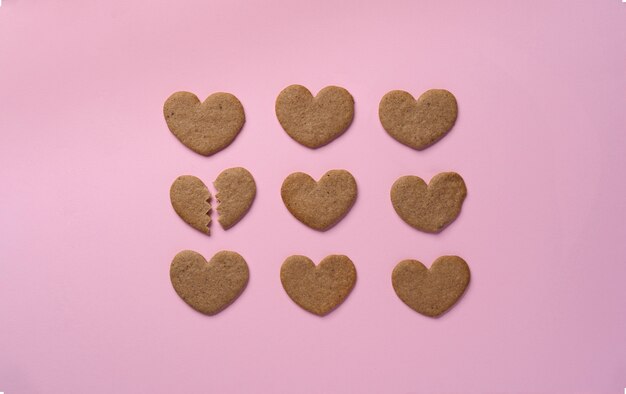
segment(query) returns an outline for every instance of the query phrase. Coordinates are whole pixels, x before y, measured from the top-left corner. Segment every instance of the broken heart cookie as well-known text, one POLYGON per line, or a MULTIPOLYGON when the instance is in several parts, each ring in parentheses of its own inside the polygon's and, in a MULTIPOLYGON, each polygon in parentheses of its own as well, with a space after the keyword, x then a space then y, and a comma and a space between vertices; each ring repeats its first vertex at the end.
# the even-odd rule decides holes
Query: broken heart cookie
POLYGON ((433 177, 428 185, 420 178, 416 176, 404 176, 395 181, 391 189, 391 201, 396 212, 407 224, 421 231, 432 233, 438 233, 458 217, 467 192, 465 182, 459 174, 452 172, 445 172, 433 177))
POLYGON ((218 221, 225 230, 230 228, 236 224, 248 211, 256 195, 256 185, 254 179, 247 169, 240 167, 226 169, 218 176, 214 183, 217 192, 215 196, 219 204, 217 208, 218 216, 218 221))
MULTIPOLYGON (((250 172, 240 166, 222 171, 213 184, 217 190, 216 198, 218 202, 217 210, 218 214, 218 221, 226 231, 240 221, 250 208, 256 195, 256 184, 250 172)), ((211 194, 205 184, 197 177, 187 175, 176 178, 170 189, 170 197, 173 208, 184 221, 205 234, 210 235, 211 194)))
POLYGON ((177 254, 170 265, 170 279, 177 294, 192 308, 204 314, 213 315, 218 313, 230 305, 243 291, 248 283, 249 275, 248 265, 240 254, 230 251, 221 251, 214 255, 209 262, 200 254, 188 249, 177 254))
POLYGON ((470 281, 470 271, 466 262, 458 256, 442 256, 437 259, 429 269, 417 260, 404 260, 397 264, 392 273, 392 283, 397 296, 407 305, 418 313, 431 317, 436 317, 441 315, 451 308, 464 293, 470 281))
POLYGON ((211 219, 210 215, 211 209, 211 193, 202 181, 198 177, 187 175, 177 177, 170 188, 170 201, 175 211, 183 220, 194 228, 208 235, 210 234, 210 227, 211 219))
POLYGON ((299 172, 289 175, 284 181, 281 188, 282 199, 289 212, 300 221, 311 228, 321 231, 327 230, 340 221, 348 212, 354 204, 357 194, 357 185, 353 176, 347 170, 331 170, 324 174, 318 183, 306 173, 299 172))
POLYGON ((195 152, 205 156, 209 156, 227 147, 235 138, 243 127, 245 120, 245 116, 243 107, 239 100, 233 95, 228 93, 215 93, 209 96, 204 102, 200 102, 197 96, 188 92, 176 92, 167 99, 163 108, 164 115, 169 129, 184 145, 195 152))
POLYGON ((454 125, 457 118, 458 110, 456 99, 453 94, 446 90, 438 89, 433 89, 425 92, 416 100, 408 92, 397 90, 386 93, 379 105, 379 117, 382 125, 389 135, 401 143, 417 150, 421 150, 430 146, 447 134, 454 125))
POLYGON ((324 88, 314 97, 306 87, 299 85, 291 85, 284 89, 276 99, 275 107, 276 115, 282 127, 292 139, 309 148, 318 148, 329 143, 345 132, 352 122, 354 114, 354 100, 352 96, 346 89, 335 86, 328 86, 324 88))
POLYGON ((296 255, 286 259, 281 268, 280 276, 283 287, 290 298, 303 309, 320 316, 326 315, 342 303, 354 287, 356 280, 356 270, 354 265, 348 257, 343 255, 331 255, 326 257, 316 266, 308 257, 296 255))

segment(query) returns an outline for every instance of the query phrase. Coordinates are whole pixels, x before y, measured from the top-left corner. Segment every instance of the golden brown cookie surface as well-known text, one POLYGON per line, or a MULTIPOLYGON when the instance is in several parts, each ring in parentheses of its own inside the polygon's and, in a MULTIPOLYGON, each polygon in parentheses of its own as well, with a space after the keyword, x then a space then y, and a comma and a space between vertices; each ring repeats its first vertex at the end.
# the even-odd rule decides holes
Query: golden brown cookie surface
POLYGON ((243 257, 233 251, 221 251, 214 255, 209 262, 200 254, 188 249, 177 254, 170 265, 170 278, 175 291, 186 303, 199 312, 209 315, 215 315, 230 305, 243 291, 248 283, 249 273, 247 264, 243 257))
POLYGON ((441 256, 433 263, 430 269, 426 268, 422 263, 416 260, 404 260, 397 264, 392 273, 392 282, 394 290, 400 299, 411 308, 421 314, 431 317, 436 317, 441 315, 451 308, 464 293, 470 281, 470 271, 466 262, 458 256, 441 256))
POLYGON ((203 182, 195 176, 185 175, 177 178, 170 187, 170 201, 175 211, 183 220, 194 228, 206 234, 210 234, 210 227, 211 218, 210 216, 211 206, 210 202, 211 198, 211 193, 203 182))
POLYGON ((235 225, 248 211, 256 195, 256 185, 254 179, 249 171, 241 167, 237 167, 223 170, 215 181, 214 185, 217 191, 216 198, 219 204, 217 208, 219 224, 225 229, 228 229, 235 225))
POLYGON ((244 109, 240 102, 234 95, 227 93, 215 93, 209 96, 204 102, 200 102, 197 96, 188 92, 176 92, 167 99, 164 105, 163 112, 170 131, 187 147, 195 152, 205 156, 209 156, 227 147, 235 138, 243 127, 245 120, 244 109))
POLYGON ((425 92, 416 100, 408 92, 397 90, 389 92, 381 99, 379 106, 379 118, 384 129, 395 139, 405 145, 417 150, 421 150, 430 146, 447 134, 454 125, 457 118, 458 108, 456 100, 453 94, 446 90, 438 89, 433 89, 425 92))
POLYGON ((284 89, 276 99, 275 107, 276 115, 282 127, 292 139, 309 148, 318 148, 329 143, 345 132, 352 122, 354 114, 354 99, 346 89, 335 86, 328 86, 324 88, 314 97, 306 87, 299 85, 291 85, 284 89))
POLYGON ((293 301, 305 310, 320 316, 326 315, 344 301, 354 287, 356 280, 356 270, 354 265, 348 257, 343 255, 331 255, 326 257, 316 266, 308 257, 296 255, 286 259, 282 266, 280 275, 282 284, 286 292, 293 301))
POLYGON ((318 183, 307 174, 299 172, 289 175, 284 181, 281 188, 281 196, 285 205, 291 214, 303 223, 312 228, 321 231, 327 230, 340 221, 348 212, 355 202, 357 194, 357 185, 353 176, 347 170, 331 170, 324 174, 318 183))
POLYGON ((438 233, 458 217, 467 193, 465 182, 459 174, 452 172, 446 172, 434 176, 428 185, 420 178, 416 176, 404 176, 398 179, 393 185, 390 193, 392 204, 396 212, 406 223, 419 230, 431 233, 438 233))

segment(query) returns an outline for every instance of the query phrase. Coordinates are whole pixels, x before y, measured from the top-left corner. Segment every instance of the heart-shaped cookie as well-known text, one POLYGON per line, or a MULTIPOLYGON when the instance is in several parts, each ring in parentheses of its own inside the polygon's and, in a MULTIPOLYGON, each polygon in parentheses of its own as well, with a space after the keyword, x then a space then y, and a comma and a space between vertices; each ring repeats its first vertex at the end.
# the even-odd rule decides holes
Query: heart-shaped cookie
POLYGON ((239 167, 223 170, 214 182, 217 192, 215 196, 219 204, 217 210, 219 216, 218 221, 225 230, 230 228, 236 224, 248 211, 256 195, 256 185, 253 177, 245 168, 239 167))
POLYGON ((301 222, 314 229, 321 231, 327 230, 336 224, 348 213, 355 201, 357 194, 357 185, 353 176, 347 170, 331 170, 324 174, 318 183, 307 174, 300 172, 291 174, 283 182, 281 192, 282 199, 289 212, 301 222))
POLYGON ((289 297, 303 309, 320 316, 326 315, 342 303, 354 287, 356 280, 356 270, 354 265, 348 257, 343 255, 330 255, 323 259, 317 267, 308 257, 296 255, 286 259, 282 266, 280 275, 282 284, 289 297))
POLYGON ((306 87, 299 85, 291 85, 281 91, 276 100, 275 109, 278 120, 282 127, 292 139, 309 148, 318 148, 329 143, 345 132, 352 122, 354 115, 354 99, 346 89, 335 86, 328 86, 324 88, 314 97, 306 87))
POLYGON ((239 100, 233 95, 228 93, 214 93, 201 103, 195 94, 187 92, 176 92, 167 99, 163 108, 165 118, 170 131, 187 147, 195 152, 205 156, 209 156, 227 147, 235 138, 243 127, 245 120, 245 116, 243 107, 239 100))
POLYGON ((408 92, 396 90, 387 93, 381 100, 379 107, 379 118, 384 129, 395 139, 405 145, 417 150, 421 150, 430 146, 445 136, 454 125, 457 118, 458 110, 456 99, 453 94, 446 90, 434 89, 425 92, 416 100, 408 92))
POLYGON ((186 303, 199 312, 209 315, 215 315, 230 305, 243 291, 248 283, 249 271, 246 261, 238 253, 230 251, 221 251, 214 255, 209 262, 201 255, 193 251, 186 250, 177 254, 171 263, 170 272, 170 278, 175 291, 186 303))
POLYGON ((170 189, 170 201, 175 211, 183 220, 194 228, 208 235, 210 234, 210 227, 211 219, 210 215, 211 209, 211 193, 203 182, 198 177, 187 175, 177 177, 170 189))
POLYGON ((452 172, 446 172, 434 176, 428 185, 420 178, 416 176, 404 176, 395 181, 391 189, 391 201, 396 212, 407 224, 421 231, 432 233, 438 233, 458 217, 467 192, 465 182, 459 174, 452 172))
POLYGON ((404 260, 397 264, 392 273, 392 282, 395 292, 402 301, 411 308, 421 314, 431 317, 436 317, 441 315, 451 308, 464 293, 470 281, 470 271, 466 262, 458 256, 441 256, 433 263, 430 269, 426 268, 422 263, 416 260, 404 260))

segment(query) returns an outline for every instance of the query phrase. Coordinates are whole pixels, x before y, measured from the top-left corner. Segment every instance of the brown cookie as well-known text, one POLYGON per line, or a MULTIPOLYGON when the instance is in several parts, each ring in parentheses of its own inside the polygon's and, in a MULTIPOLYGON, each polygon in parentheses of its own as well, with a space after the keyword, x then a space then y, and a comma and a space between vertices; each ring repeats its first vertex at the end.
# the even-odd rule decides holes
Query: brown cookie
POLYGON ((209 156, 227 147, 235 138, 243 127, 245 120, 245 116, 243 107, 239 100, 233 95, 228 93, 214 93, 201 103, 195 94, 187 92, 176 92, 166 100, 163 110, 167 124, 171 132, 186 146, 195 152, 205 156, 209 156))
POLYGON ((300 221, 313 229, 324 231, 330 228, 340 221, 348 212, 354 203, 357 195, 357 185, 353 176, 347 170, 331 170, 324 174, 318 183, 307 174, 299 172, 289 175, 282 184, 281 193, 283 202, 292 215, 300 221))
POLYGON ((382 99, 379 105, 379 118, 384 129, 395 139, 405 145, 417 150, 425 149, 439 140, 454 126, 458 112, 457 102, 453 94, 446 90, 435 89, 424 92, 416 101, 410 93, 404 91, 396 90, 387 93, 382 99))
POLYGON ((324 88, 314 97, 306 87, 299 85, 291 85, 284 89, 276 99, 275 109, 278 120, 282 127, 292 139, 309 148, 318 148, 329 143, 345 132, 352 122, 354 114, 354 99, 346 89, 335 86, 328 86, 324 88))
POLYGON ((211 198, 211 193, 202 181, 195 176, 185 175, 177 178, 170 187, 170 198, 172 206, 176 212, 183 220, 194 228, 208 235, 210 234, 210 228, 211 218, 210 216, 211 206, 210 202, 211 198))
POLYGON ((416 176, 404 176, 395 181, 391 189, 391 201, 396 212, 407 224, 421 231, 432 233, 438 233, 458 217, 464 200, 467 194, 467 190, 463 178, 458 174, 451 171, 434 176, 428 185, 420 178, 416 176))
POLYGON ((421 314, 431 317, 436 317, 441 315, 451 308, 463 294, 470 281, 470 271, 466 262, 458 256, 441 256, 433 264, 429 270, 422 263, 416 260, 404 260, 397 264, 392 273, 392 282, 395 292, 402 301, 411 308, 421 314))
POLYGON ((219 204, 217 208, 219 224, 226 230, 230 228, 236 224, 248 211, 256 195, 256 184, 250 172, 240 166, 222 171, 215 181, 214 185, 217 191, 216 198, 219 204))
POLYGON ((348 257, 343 255, 331 255, 324 258, 318 266, 305 256, 294 255, 286 259, 282 266, 280 275, 282 284, 289 297, 303 309, 320 316, 326 315, 342 303, 354 287, 356 280, 356 270, 354 265, 348 257))
POLYGON ((219 251, 208 263, 203 256, 193 251, 186 250, 177 254, 171 263, 170 272, 170 278, 175 291, 186 303, 199 312, 209 315, 215 315, 230 305, 243 291, 248 283, 249 273, 247 264, 241 255, 231 251, 219 251))

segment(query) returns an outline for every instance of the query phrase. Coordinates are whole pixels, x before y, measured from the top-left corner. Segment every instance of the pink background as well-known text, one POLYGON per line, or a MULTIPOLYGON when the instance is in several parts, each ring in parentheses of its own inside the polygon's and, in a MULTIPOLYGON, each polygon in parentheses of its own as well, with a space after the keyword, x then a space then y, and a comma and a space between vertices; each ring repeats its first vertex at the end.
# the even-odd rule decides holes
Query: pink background
POLYGON ((616 0, 531 2, 441 1, 163 1, 3 0, 0 19, 0 392, 13 393, 181 393, 185 392, 376 393, 621 393, 626 385, 626 176, 626 5, 616 0), (177 175, 193 174, 211 183, 220 171, 231 166, 247 166, 258 182, 258 196, 248 216, 228 233, 215 225, 210 239, 181 222, 170 206, 168 188, 177 175), (167 129, 160 110, 165 99, 176 90, 191 90, 203 98, 215 91, 233 92, 245 106, 247 123, 233 145, 210 158, 198 156, 180 144, 167 129), (178 298, 169 282, 169 265, 176 252, 190 248, 208 257, 225 248, 244 255, 252 271, 249 286, 237 302, 215 318, 196 313, 178 298), (356 99, 356 117, 347 134, 316 152, 299 146, 282 131, 272 109, 280 89, 296 82, 316 92, 330 83, 346 87, 356 99), (403 89, 417 95, 430 88, 448 88, 459 100, 460 112, 454 131, 433 147, 420 153, 400 145, 384 132, 377 117, 378 101, 388 90, 403 89), (401 259, 416 258, 428 265, 443 254, 457 254, 468 260, 473 276, 468 292, 458 305, 439 320, 414 313, 395 296, 390 281, 391 270, 401 259), (455 170, 465 178, 470 193, 459 218, 439 236, 420 233, 399 220, 389 201, 389 187, 399 176, 413 174, 429 179, 437 172, 455 170), (316 261, 331 253, 347 254, 356 264, 359 282, 345 304, 324 319, 301 310, 285 295, 279 280, 279 266, 290 254, 304 254, 316 261), (302 170, 317 178, 334 167, 349 169, 358 181, 360 195, 350 214, 331 231, 319 234, 296 221, 283 206, 278 190, 288 173, 302 170))

